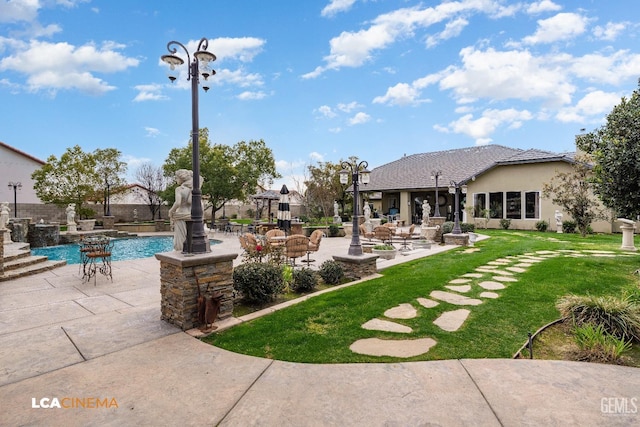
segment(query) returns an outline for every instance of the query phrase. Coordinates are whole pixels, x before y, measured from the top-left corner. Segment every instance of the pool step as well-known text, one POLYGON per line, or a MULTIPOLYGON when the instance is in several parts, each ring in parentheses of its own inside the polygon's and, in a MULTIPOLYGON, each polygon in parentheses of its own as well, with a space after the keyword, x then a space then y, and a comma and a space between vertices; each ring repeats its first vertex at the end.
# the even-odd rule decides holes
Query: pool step
POLYGON ((0 282, 43 272, 66 265, 66 261, 51 261, 45 256, 32 256, 28 244, 22 243, 12 243, 5 246, 4 257, 4 274, 0 275, 0 282))

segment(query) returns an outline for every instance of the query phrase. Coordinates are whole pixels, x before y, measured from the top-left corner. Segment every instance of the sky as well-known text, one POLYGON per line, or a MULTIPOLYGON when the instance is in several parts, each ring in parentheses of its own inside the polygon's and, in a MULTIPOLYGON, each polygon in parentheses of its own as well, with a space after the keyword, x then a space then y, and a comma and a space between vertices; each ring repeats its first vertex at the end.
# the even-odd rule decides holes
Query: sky
POLYGON ((640 19, 635 12, 638 0, 455 0, 195 0, 178 2, 165 0, 0 0, 0 141, 45 161, 51 155, 58 157, 68 148, 78 144, 86 151, 116 147, 129 166, 130 181, 142 162, 161 167, 171 149, 187 145, 192 124, 190 83, 183 65, 174 84, 168 78, 169 69, 160 59, 171 40, 184 44, 191 56, 204 36, 208 41, 208 50, 217 56, 208 92, 199 89, 199 126, 208 128, 211 142, 226 145, 262 139, 273 152, 281 178, 273 184, 275 190, 283 183, 300 190, 307 166, 323 161, 337 162, 355 156, 368 162, 369 170, 406 155, 490 144, 564 152, 574 151, 575 134, 600 128, 611 109, 638 88, 640 73, 640 19))

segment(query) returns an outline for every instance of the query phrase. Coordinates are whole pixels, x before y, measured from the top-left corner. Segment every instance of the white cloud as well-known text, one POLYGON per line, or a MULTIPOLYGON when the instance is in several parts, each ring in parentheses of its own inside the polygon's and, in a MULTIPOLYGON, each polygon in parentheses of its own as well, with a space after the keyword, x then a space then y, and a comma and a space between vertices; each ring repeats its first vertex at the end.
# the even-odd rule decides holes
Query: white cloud
POLYGON ((626 29, 629 24, 628 22, 622 22, 618 23, 608 22, 604 27, 600 26, 596 26, 593 31, 594 36, 598 38, 603 40, 612 41, 616 39, 620 33, 626 29))
POLYGON ((145 127, 144 129, 146 132, 146 137, 150 137, 154 138, 159 135, 160 135, 160 131, 156 128, 150 127, 145 127))
POLYGON ((349 10, 356 1, 357 0, 330 0, 330 3, 321 10, 321 16, 328 17, 333 16, 341 12, 345 12, 349 10))
POLYGON ((562 7, 550 0, 542 0, 540 1, 534 2, 529 5, 526 10, 527 14, 539 14, 544 12, 557 11, 562 9, 562 7))
POLYGON ((619 104, 621 100, 621 95, 616 93, 609 93, 598 90, 596 90, 586 95, 573 106, 562 109, 557 113, 556 118, 562 122, 571 122, 582 123, 596 119, 600 119, 611 111, 615 105, 619 104))
POLYGON ((356 115, 349 119, 349 125, 357 125, 366 123, 366 122, 370 121, 371 117, 371 116, 363 112, 358 112, 356 115))
POLYGON ((38 14, 40 7, 40 2, 37 0, 32 0, 10 1, 2 0, 0 3, 0 22, 16 22, 25 21, 30 22, 35 20, 38 14))
POLYGON ((259 100, 264 98, 267 96, 264 92, 260 91, 257 92, 245 91, 243 92, 237 96, 237 99, 244 100, 259 100))
POLYGON ((581 57, 571 58, 567 61, 571 72, 578 77, 591 82, 617 85, 631 78, 640 75, 640 54, 634 53, 627 50, 619 50, 607 56, 600 53, 587 54, 581 57))
POLYGON ((321 162, 324 161, 324 157, 323 155, 319 153, 314 151, 309 154, 309 158, 313 161, 317 162, 321 162))
POLYGON ((516 128, 521 126, 522 122, 533 119, 533 115, 529 111, 525 110, 519 111, 515 109, 508 109, 502 110, 492 109, 488 109, 483 112, 481 117, 476 118, 471 114, 467 114, 454 121, 450 122, 446 128, 441 126, 437 130, 444 129, 451 132, 466 135, 476 139, 476 143, 482 143, 487 140, 490 140, 490 135, 496 131, 498 127, 505 126, 512 128, 516 128))
POLYGON ((374 98, 372 102, 376 103, 403 106, 410 105, 416 105, 426 101, 418 99, 421 93, 415 86, 404 83, 399 83, 394 86, 389 88, 384 96, 378 96, 374 98))
POLYGON ((169 98, 161 94, 161 91, 163 87, 162 85, 154 84, 149 84, 147 85, 138 85, 133 88, 138 91, 138 95, 134 98, 134 102, 150 101, 159 100, 164 100, 169 98))
POLYGON ((316 110, 315 111, 319 112, 323 117, 328 118, 333 118, 337 116, 337 114, 332 110, 330 106, 324 105, 323 105, 316 110))
MULTIPOLYGON (((255 56, 262 52, 263 47, 267 42, 262 39, 251 37, 232 38, 224 37, 210 40, 209 46, 207 50, 214 54, 219 61, 236 60, 243 62, 251 62, 255 56)), ((195 51, 198 41, 193 41, 189 43, 193 48, 189 51, 195 51)))
POLYGON ((586 30, 588 19, 581 15, 574 13, 559 13, 553 17, 538 21, 538 28, 534 34, 523 39, 523 43, 530 44, 550 43, 572 39, 584 33, 586 30))
MULTIPOLYGON (((235 70, 225 69, 218 71, 216 75, 210 78, 211 83, 216 85, 229 84, 236 85, 240 87, 261 86, 264 84, 262 76, 257 73, 250 73, 241 68, 235 70)), ((181 80, 186 80, 186 78, 181 80)), ((190 88, 190 83, 188 85, 190 88)))
POLYGON ((460 35, 462 31, 469 23, 469 21, 463 18, 459 18, 449 22, 445 25, 445 29, 441 32, 435 35, 427 37, 426 44, 428 48, 436 46, 441 41, 456 37, 460 35))
POLYGON ((343 112, 349 113, 354 110, 363 107, 363 105, 353 101, 354 102, 346 103, 339 103, 337 106, 338 109, 343 112))

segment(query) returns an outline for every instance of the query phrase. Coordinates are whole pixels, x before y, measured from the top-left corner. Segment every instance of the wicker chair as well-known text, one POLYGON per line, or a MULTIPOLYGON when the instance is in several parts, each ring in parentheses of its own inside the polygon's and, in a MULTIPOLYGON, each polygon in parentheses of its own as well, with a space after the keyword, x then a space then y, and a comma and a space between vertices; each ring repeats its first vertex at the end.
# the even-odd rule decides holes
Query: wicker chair
POLYGON ((306 255, 309 247, 309 238, 303 235, 291 235, 286 238, 285 243, 285 253, 286 257, 292 261, 292 264, 295 268, 295 259, 302 256, 306 255))
POLYGON ((366 238, 370 241, 375 237, 375 233, 372 231, 373 232, 368 232, 363 224, 360 224, 359 227, 359 233, 361 237, 366 238))
POLYGON ((308 264, 316 261, 309 258, 311 252, 315 252, 319 251, 320 243, 324 235, 323 230, 314 230, 311 235, 309 239, 309 244, 307 252, 307 258, 303 262, 308 264))
POLYGON ((381 241, 383 244, 387 244, 391 245, 392 243, 392 238, 393 234, 391 229, 390 227, 382 226, 378 226, 374 228, 374 238, 381 241))
POLYGON ((265 233, 265 237, 267 245, 273 247, 284 246, 284 239, 281 239, 287 235, 283 230, 277 229, 271 229, 265 233), (277 237, 279 239, 273 239, 277 237))
POLYGON ((401 248, 401 250, 408 250, 407 240, 411 238, 415 229, 415 224, 412 224, 410 227, 408 232, 404 232, 398 233, 399 237, 403 239, 403 244, 401 248))

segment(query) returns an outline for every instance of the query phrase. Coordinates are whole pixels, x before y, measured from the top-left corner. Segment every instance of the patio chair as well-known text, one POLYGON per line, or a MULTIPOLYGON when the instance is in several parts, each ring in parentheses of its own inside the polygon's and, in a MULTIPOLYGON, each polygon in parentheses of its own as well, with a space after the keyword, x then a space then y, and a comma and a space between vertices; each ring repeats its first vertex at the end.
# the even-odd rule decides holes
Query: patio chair
POLYGON ((309 247, 309 238, 303 235, 291 235, 286 238, 285 245, 285 254, 287 258, 291 260, 293 267, 295 267, 295 259, 302 256, 306 255, 309 247))
POLYGON ((401 248, 401 250, 409 250, 409 248, 407 244, 407 240, 411 238, 415 229, 415 224, 412 224, 410 227, 408 232, 402 232, 397 235, 404 240, 401 248))
POLYGON ((284 244, 284 237, 286 237, 286 233, 282 230, 278 229, 271 229, 265 233, 266 244, 272 247, 283 246, 284 244))
POLYGON ((370 241, 375 237, 375 233, 373 231, 369 232, 368 232, 363 224, 360 224, 359 227, 359 232, 360 236, 366 238, 370 241))
POLYGON ((302 261, 308 264, 312 262, 315 262, 315 260, 310 259, 310 253, 319 251, 320 243, 324 235, 323 230, 314 230, 311 235, 309 239, 309 243, 307 253, 307 259, 302 261))
POLYGON ((393 235, 392 231, 389 227, 383 226, 378 226, 374 228, 374 238, 381 241, 383 245, 384 244, 387 244, 392 245, 392 235, 393 235))

